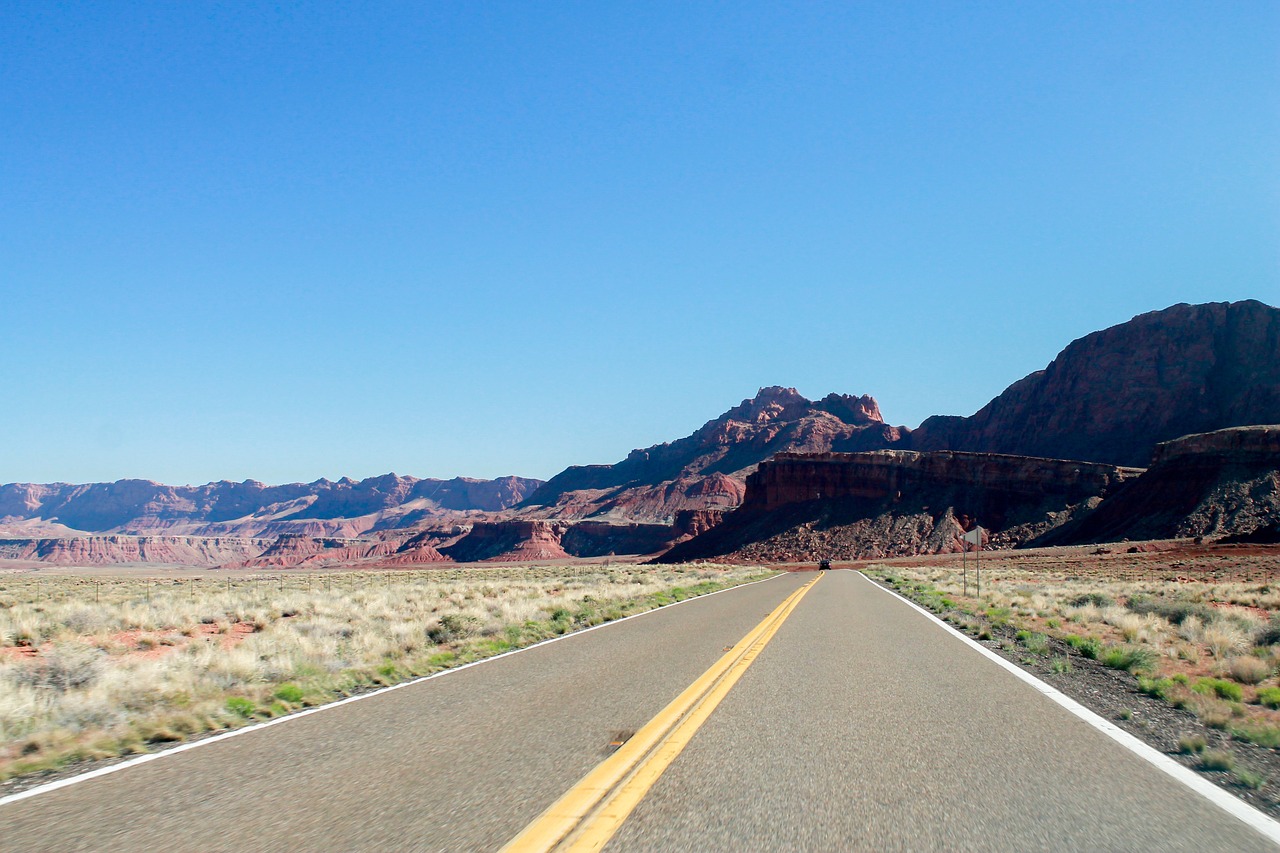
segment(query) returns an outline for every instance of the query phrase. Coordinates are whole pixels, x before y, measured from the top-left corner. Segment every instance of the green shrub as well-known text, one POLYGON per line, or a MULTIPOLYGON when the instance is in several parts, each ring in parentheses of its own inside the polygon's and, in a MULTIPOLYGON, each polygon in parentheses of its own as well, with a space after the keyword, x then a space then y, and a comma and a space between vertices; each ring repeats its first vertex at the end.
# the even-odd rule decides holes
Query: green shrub
POLYGON ((1184 736, 1179 739, 1178 746, 1179 753, 1189 755, 1197 755, 1205 750, 1208 745, 1207 741, 1203 736, 1197 735, 1192 736, 1184 736))
POLYGON ((1233 770, 1234 764, 1234 757, 1228 750, 1205 750, 1200 757, 1200 765, 1203 770, 1220 772, 1233 770))
POLYGON ((1046 654, 1049 649, 1049 644, 1047 636, 1043 634, 1022 630, 1017 633, 1016 638, 1027 650, 1033 654, 1040 655, 1046 654))
POLYGON ((1065 642, 1072 648, 1078 651, 1087 658, 1092 659, 1097 659, 1102 651, 1102 645, 1097 638, 1078 635, 1070 635, 1065 638, 1065 642))
POLYGON ((1154 667, 1156 660, 1156 655, 1151 649, 1135 646, 1107 646, 1097 659, 1105 666, 1112 668, 1125 670, 1130 672, 1151 671, 1154 667))
POLYGON ((1247 788, 1254 790, 1258 790, 1264 787, 1269 780, 1266 776, 1248 770, 1240 767, 1233 772, 1233 776, 1238 783, 1247 788))
POLYGON ((1114 605, 1115 601, 1112 597, 1104 593, 1094 592, 1090 592, 1076 597, 1070 600, 1069 604, 1074 607, 1081 607, 1089 605, 1093 605, 1102 608, 1114 605))
POLYGON ((1128 604, 1128 609, 1141 615, 1153 614, 1175 625, 1181 625, 1188 617, 1195 616, 1206 621, 1214 615, 1212 609, 1205 604, 1181 599, 1164 599, 1142 594, 1132 596, 1128 604))
POLYGON ((1008 623, 1012 615, 1012 610, 1008 607, 996 607, 992 606, 987 608, 986 615, 993 626, 1001 626, 1008 623))
POLYGON ((293 704, 301 703, 304 693, 301 687, 296 684, 290 683, 283 683, 274 692, 275 698, 293 704))
POLYGON ((1173 691, 1176 682, 1167 678, 1153 678, 1141 676, 1138 679, 1138 688, 1140 692, 1162 700, 1168 700, 1173 691))
POLYGON ((1235 726, 1230 727, 1229 731, 1235 739, 1274 749, 1280 746, 1280 727, 1273 726, 1263 723, 1242 723, 1235 726))
POLYGON ((1257 692, 1257 699, 1259 703, 1269 708, 1276 709, 1280 709, 1280 688, 1276 687, 1261 688, 1257 692))
POLYGON ((1215 695, 1219 698, 1239 702, 1243 700, 1243 688, 1238 684, 1224 679, 1208 678, 1201 678, 1192 686, 1193 690, 1204 695, 1215 695))
POLYGON ((1061 674, 1072 671, 1072 667, 1070 661, 1064 657, 1055 657, 1051 663, 1050 668, 1052 672, 1061 674))
POLYGON ((225 708, 235 714, 246 719, 252 717, 256 709, 255 703, 246 697, 238 696, 233 696, 226 699, 225 708))

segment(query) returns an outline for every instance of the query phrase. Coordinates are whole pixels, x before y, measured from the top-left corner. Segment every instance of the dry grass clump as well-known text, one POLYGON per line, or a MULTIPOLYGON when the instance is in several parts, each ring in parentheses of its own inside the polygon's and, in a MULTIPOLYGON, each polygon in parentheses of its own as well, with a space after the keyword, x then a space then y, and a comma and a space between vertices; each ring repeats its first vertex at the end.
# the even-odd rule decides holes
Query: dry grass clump
POLYGON ((1273 667, 1269 662, 1253 656, 1237 657, 1228 661, 1228 668, 1231 678, 1243 684, 1250 685, 1260 684, 1272 675, 1273 667))
POLYGON ((211 580, 119 580, 91 582, 71 577, 37 582, 0 576, 0 687, 0 778, 54 767, 71 761, 144 751, 155 745, 268 718, 365 689, 399 681, 762 576, 760 568, 705 566, 667 568, 590 566, 535 568, 508 567, 211 580))

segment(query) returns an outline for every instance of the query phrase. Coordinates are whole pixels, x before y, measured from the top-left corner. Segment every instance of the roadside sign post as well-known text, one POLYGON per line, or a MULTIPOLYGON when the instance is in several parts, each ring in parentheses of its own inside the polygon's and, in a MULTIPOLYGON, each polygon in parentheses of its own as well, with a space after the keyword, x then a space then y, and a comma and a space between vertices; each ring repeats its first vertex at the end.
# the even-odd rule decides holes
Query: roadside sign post
MULTIPOLYGON (((975 568, 976 594, 980 599, 981 596, 980 557, 982 540, 983 528, 975 524, 974 528, 962 536, 962 540, 966 554, 968 544, 973 544, 976 546, 975 557, 975 568)), ((967 562, 965 565, 965 587, 967 596, 967 562)))

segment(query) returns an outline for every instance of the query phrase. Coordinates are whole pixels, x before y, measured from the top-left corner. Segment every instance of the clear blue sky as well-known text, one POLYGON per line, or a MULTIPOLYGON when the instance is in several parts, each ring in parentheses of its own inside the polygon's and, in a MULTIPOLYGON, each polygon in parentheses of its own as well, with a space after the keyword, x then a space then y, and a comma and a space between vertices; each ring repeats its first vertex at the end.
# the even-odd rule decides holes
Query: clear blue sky
POLYGON ((618 461, 632 448, 681 437, 766 384, 876 396, 888 422, 915 426, 930 413, 969 414, 1079 336, 1177 302, 1280 298, 1280 3, 1217 3, 769 3, 9 3, 0 6, 0 289, 4 336, 0 375, 0 482, 148 478, 175 483, 248 478, 280 482, 395 472, 420 476, 550 476, 568 465, 618 461))

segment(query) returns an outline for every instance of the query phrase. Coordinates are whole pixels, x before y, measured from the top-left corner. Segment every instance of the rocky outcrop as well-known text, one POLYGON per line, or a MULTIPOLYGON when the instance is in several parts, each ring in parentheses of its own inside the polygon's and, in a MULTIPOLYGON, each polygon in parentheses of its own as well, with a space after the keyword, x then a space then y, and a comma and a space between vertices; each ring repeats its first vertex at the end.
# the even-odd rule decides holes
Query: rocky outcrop
POLYGON ((461 478, 446 481, 387 475, 356 481, 346 478, 335 482, 323 479, 308 484, 266 485, 255 481, 210 483, 200 486, 170 486, 140 479, 94 484, 11 484, 0 486, 0 523, 6 527, 36 520, 78 532, 210 536, 253 536, 295 534, 311 536, 356 536, 368 531, 408 526, 428 518, 473 511, 499 511, 519 503, 543 482, 513 476, 490 481, 461 478))
POLYGON ((242 563, 238 567, 258 568, 290 568, 322 565, 351 564, 389 556, 398 551, 398 543, 387 541, 375 541, 317 537, 288 534, 276 538, 261 554, 242 563))
POLYGON ((591 558, 617 555, 654 554, 665 550, 671 546, 675 537, 675 530, 671 525, 631 523, 627 524, 586 521, 580 521, 569 526, 562 536, 561 543, 566 552, 576 557, 591 558))
POLYGON ((635 451, 615 465, 574 466, 553 477, 518 508, 524 516, 567 520, 585 518, 672 523, 680 512, 711 509, 728 510, 740 505, 745 493, 744 478, 761 462, 781 451, 861 450, 886 447, 901 439, 904 430, 884 424, 874 398, 832 394, 813 402, 791 388, 769 387, 709 422, 687 438, 635 451))
POLYGON ((142 564, 209 567, 243 563, 253 559, 271 547, 274 540, 222 537, 120 536, 90 536, 36 539, 0 539, 0 559, 43 562, 60 565, 91 566, 142 564))
POLYGON ((1184 435, 1237 426, 1280 422, 1280 310, 1252 300, 1233 303, 1182 304, 1136 317, 1126 323, 1085 336, 1067 346, 1047 368, 1021 379, 970 418, 942 416, 927 419, 909 438, 909 447, 918 450, 959 450, 1087 460, 1122 465, 1146 465, 1156 444, 1184 435))
POLYGON ((516 519, 475 523, 464 534, 448 539, 442 537, 443 530, 435 536, 423 535, 405 544, 395 559, 424 546, 436 548, 445 559, 460 562, 536 562, 574 557, 591 558, 625 554, 653 554, 669 548, 677 535, 672 525, 588 521, 568 522, 516 519))
POLYGON ((452 544, 438 549, 445 558, 457 562, 501 561, 506 562, 541 561, 567 558, 569 554, 560 544, 567 525, 546 521, 511 520, 476 523, 467 534, 452 544))
POLYGON ((1009 547, 1029 540, 1083 513, 1140 471, 1101 464, 1051 459, 948 452, 923 453, 893 450, 844 454, 780 454, 747 478, 747 500, 719 525, 679 545, 659 558, 662 563, 728 557, 737 559, 779 561, 892 556, 959 551, 962 547, 960 536, 978 523, 990 532, 990 547, 1009 547))
POLYGON ((1280 426, 1255 426, 1191 435, 1156 446, 1150 469, 1118 490, 1089 515, 1042 536, 1036 544, 1075 544, 1204 536, 1240 542, 1269 542, 1280 523, 1280 426))

